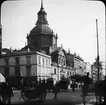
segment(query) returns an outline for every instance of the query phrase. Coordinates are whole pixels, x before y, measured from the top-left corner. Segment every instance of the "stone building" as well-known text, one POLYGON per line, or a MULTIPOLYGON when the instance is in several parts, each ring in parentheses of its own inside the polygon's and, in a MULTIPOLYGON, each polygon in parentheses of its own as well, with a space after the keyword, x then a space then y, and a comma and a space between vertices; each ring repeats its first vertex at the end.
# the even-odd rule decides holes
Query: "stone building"
POLYGON ((85 66, 85 62, 84 61, 78 54, 78 57, 75 53, 74 56, 74 63, 75 73, 80 75, 84 75, 85 66))
POLYGON ((60 80, 62 76, 66 77, 66 57, 62 47, 63 46, 59 47, 54 51, 51 53, 52 63, 52 71, 54 71, 54 75, 57 75, 57 81, 59 81, 60 80))
POLYGON ((78 55, 75 54, 71 54, 70 51, 66 54, 67 61, 67 65, 72 68, 71 73, 71 75, 79 74, 80 75, 84 75, 85 64, 83 59, 78 55))
POLYGON ((66 55, 66 60, 67 68, 71 69, 70 70, 69 74, 70 76, 75 75, 74 60, 74 55, 70 53, 70 50, 66 55))
MULTIPOLYGON (((91 76, 94 82, 98 80, 98 69, 93 65, 91 65, 91 76)), ((99 80, 103 80, 104 79, 103 74, 103 72, 100 68, 99 75, 99 80)))
POLYGON ((24 75, 22 76, 37 76, 38 81, 41 77, 41 79, 45 79, 49 77, 53 77, 55 81, 59 81, 62 77, 69 77, 75 74, 78 74, 83 75, 83 71, 85 66, 84 63, 83 59, 75 54, 66 53, 66 52, 61 45, 61 47, 57 47, 57 41, 58 37, 49 26, 47 18, 47 14, 44 9, 43 6, 43 2, 41 2, 41 7, 37 15, 38 15, 38 19, 37 19, 35 27, 31 30, 29 34, 27 34, 27 45, 24 46, 26 47, 21 48, 21 50, 12 51, 7 49, 4 49, 6 53, 7 54, 3 54, 1 59, 0 60, 0 71, 3 75, 8 76, 17 76, 21 73, 20 72, 24 75))
POLYGON ((17 77, 21 72, 23 75, 24 76, 37 76, 38 81, 40 79, 38 78, 44 79, 48 78, 50 76, 51 72, 51 56, 49 56, 39 52, 34 52, 30 51, 32 52, 21 52, 9 54, 5 54, 1 56, 3 57, 0 59, 0 72, 6 77, 10 76, 14 76, 17 77))

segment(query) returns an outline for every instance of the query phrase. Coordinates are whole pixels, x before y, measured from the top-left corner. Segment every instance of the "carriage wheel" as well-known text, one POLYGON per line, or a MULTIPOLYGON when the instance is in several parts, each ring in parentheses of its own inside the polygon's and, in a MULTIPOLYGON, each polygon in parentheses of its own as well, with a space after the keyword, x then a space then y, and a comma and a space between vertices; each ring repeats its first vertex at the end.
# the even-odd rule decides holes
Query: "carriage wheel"
POLYGON ((29 102, 31 100, 26 96, 25 92, 22 91, 21 94, 22 97, 25 102, 29 102))

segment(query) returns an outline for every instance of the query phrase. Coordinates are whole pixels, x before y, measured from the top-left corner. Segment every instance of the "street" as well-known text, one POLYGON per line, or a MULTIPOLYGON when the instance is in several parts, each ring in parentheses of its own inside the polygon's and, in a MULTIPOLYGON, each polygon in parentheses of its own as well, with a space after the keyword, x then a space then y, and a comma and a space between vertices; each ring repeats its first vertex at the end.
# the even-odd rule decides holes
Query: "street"
MULTIPOLYGON (((67 92, 62 92, 58 93, 57 100, 53 99, 54 98, 54 94, 50 92, 49 94, 48 92, 46 98, 44 102, 39 102, 36 100, 31 101, 30 104, 31 104, 34 105, 32 104, 41 105, 52 105, 50 104, 55 105, 61 105, 59 104, 64 105, 65 104, 66 105, 70 105, 81 104, 82 102, 81 95, 80 97, 81 93, 80 89, 76 89, 76 91, 74 92, 71 91, 71 89, 67 92)), ((28 104, 30 103, 27 103, 23 102, 25 101, 21 98, 20 100, 20 92, 14 92, 14 97, 12 97, 12 104, 14 105, 21 104, 19 105, 25 104, 23 103, 28 104)), ((89 93, 87 97, 86 98, 86 103, 87 103, 91 100, 95 98, 93 93, 89 93)))

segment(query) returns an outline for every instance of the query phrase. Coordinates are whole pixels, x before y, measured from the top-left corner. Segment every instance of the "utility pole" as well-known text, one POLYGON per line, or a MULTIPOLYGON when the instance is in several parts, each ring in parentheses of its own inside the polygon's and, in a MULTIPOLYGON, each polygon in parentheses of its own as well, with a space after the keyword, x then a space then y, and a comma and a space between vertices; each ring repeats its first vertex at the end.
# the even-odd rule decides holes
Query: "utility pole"
POLYGON ((98 20, 96 18, 96 26, 97 38, 97 63, 98 75, 98 82, 99 80, 99 71, 100 73, 99 66, 99 58, 100 60, 99 55, 99 47, 98 34, 98 20))
POLYGON ((0 57, 1 59, 2 51, 2 25, 0 23, 0 57))

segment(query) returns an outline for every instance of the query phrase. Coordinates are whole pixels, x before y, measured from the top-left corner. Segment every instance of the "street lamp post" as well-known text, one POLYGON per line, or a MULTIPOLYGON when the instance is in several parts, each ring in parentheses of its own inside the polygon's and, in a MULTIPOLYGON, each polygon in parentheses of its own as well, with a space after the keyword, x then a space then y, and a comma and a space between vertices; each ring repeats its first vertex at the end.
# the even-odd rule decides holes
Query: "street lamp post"
POLYGON ((98 33, 98 20, 96 18, 96 25, 97 37, 97 62, 98 74, 98 81, 99 79, 99 46, 98 33))

